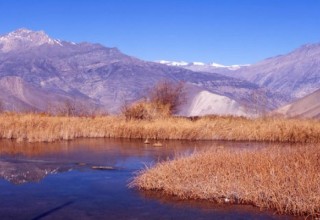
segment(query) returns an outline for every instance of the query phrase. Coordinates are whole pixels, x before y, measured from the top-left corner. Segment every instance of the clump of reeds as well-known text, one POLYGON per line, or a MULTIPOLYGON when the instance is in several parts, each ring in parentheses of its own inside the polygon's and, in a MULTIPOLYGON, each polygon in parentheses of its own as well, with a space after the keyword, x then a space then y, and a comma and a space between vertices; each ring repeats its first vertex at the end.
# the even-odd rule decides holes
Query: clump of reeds
POLYGON ((131 105, 125 105, 122 110, 122 113, 127 120, 133 120, 131 119, 140 120, 148 120, 168 118, 171 114, 170 110, 170 106, 171 105, 154 102, 140 101, 131 105))
POLYGON ((238 150, 222 148, 209 150, 197 153, 187 157, 181 157, 171 161, 162 162, 153 167, 140 172, 140 173, 129 186, 147 190, 161 190, 168 194, 176 196, 185 199, 203 199, 223 203, 251 204, 259 207, 263 209, 271 209, 275 210, 280 214, 287 214, 318 217, 320 210, 320 146, 308 146, 282 147, 277 146, 258 150, 238 150))
POLYGON ((44 141, 69 140, 80 137, 89 138, 103 137, 114 138, 130 138, 162 140, 219 140, 242 141, 261 141, 284 142, 320 143, 320 122, 313 120, 283 119, 268 118, 262 119, 252 119, 232 117, 206 117, 195 120, 191 120, 187 118, 172 117, 158 118, 151 120, 129 120, 121 116, 98 116, 84 117, 62 116, 53 116, 45 114, 29 114, 5 113, 0 115, 0 138, 15 139, 19 141, 39 142, 44 141))

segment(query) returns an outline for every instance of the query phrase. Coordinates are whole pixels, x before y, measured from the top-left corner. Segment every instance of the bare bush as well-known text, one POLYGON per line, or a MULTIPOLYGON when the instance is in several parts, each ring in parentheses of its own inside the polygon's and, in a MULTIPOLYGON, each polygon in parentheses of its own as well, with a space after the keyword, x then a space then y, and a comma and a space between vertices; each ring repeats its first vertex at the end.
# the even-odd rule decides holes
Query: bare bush
MULTIPOLYGON (((80 101, 72 100, 67 100, 63 102, 62 103, 56 104, 49 103, 47 107, 47 112, 53 115, 66 116, 84 116, 82 117, 92 116, 96 115, 98 111, 97 110, 94 106, 88 106, 88 104, 80 101)), ((103 113, 99 112, 99 116, 103 113)))
POLYGON ((4 104, 1 99, 0 102, 0 113, 4 112, 5 109, 4 104))
POLYGON ((70 100, 66 100, 66 101, 61 104, 61 105, 57 107, 57 111, 55 112, 59 115, 70 116, 75 116, 76 114, 76 103, 70 100))
POLYGON ((130 105, 126 103, 122 108, 121 112, 127 120, 135 119, 140 120, 149 120, 159 118, 169 117, 169 116, 178 112, 178 108, 185 102, 185 88, 184 83, 180 82, 176 83, 171 81, 165 80, 156 84, 153 88, 148 90, 144 100, 143 101, 139 101, 130 105))
POLYGON ((166 80, 164 80, 155 85, 155 87, 150 90, 149 94, 149 98, 150 102, 154 103, 158 103, 164 106, 168 106, 171 114, 173 114, 177 113, 178 109, 185 101, 185 84, 182 82, 174 82, 166 80))

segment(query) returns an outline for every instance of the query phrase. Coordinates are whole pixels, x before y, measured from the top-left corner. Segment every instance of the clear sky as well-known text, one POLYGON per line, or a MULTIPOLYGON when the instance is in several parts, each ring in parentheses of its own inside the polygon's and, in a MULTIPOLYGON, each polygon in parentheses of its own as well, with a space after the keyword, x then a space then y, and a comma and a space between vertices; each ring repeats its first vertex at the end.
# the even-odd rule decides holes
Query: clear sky
POLYGON ((117 47, 123 52, 147 60, 176 60, 214 62, 225 64, 244 64, 256 62, 268 57, 288 52, 306 43, 320 43, 320 0, 23 0, 0 0, 0 35, 22 27, 34 30, 43 30, 55 38, 77 42, 97 42, 109 47, 117 47))

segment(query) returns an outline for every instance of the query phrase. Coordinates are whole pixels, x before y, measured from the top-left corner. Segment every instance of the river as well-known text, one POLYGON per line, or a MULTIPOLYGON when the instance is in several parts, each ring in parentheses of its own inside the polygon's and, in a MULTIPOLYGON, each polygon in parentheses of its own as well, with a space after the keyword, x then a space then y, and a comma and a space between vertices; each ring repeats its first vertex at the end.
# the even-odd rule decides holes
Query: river
POLYGON ((49 143, 20 143, 10 140, 0 140, 0 219, 127 219, 293 219, 293 217, 276 215, 269 211, 261 211, 257 208, 251 206, 235 205, 220 205, 204 201, 184 201, 174 197, 163 195, 159 192, 146 192, 128 188, 128 184, 134 175, 141 169, 157 162, 169 159, 177 155, 184 155, 206 148, 223 146, 233 148, 237 150, 250 147, 264 147, 269 144, 199 141, 195 142, 187 141, 173 141, 163 142, 163 146, 157 147, 146 145, 140 140, 133 141, 117 139, 76 139, 78 140, 49 143))

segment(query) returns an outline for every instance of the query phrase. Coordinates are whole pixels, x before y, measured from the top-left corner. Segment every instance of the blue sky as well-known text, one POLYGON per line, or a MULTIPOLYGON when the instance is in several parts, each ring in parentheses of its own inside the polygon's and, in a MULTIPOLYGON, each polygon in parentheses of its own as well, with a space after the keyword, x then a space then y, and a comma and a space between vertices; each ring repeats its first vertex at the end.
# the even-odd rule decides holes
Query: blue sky
POLYGON ((253 63, 268 57, 289 52, 303 44, 320 42, 320 0, 85 0, 0 0, 0 33, 3 34, 22 27, 34 30, 43 30, 53 37, 70 41, 79 42, 85 41, 92 42, 97 42, 110 47, 117 47, 123 52, 147 60, 161 60, 159 59, 193 61, 216 62, 224 64, 240 64, 253 63))

